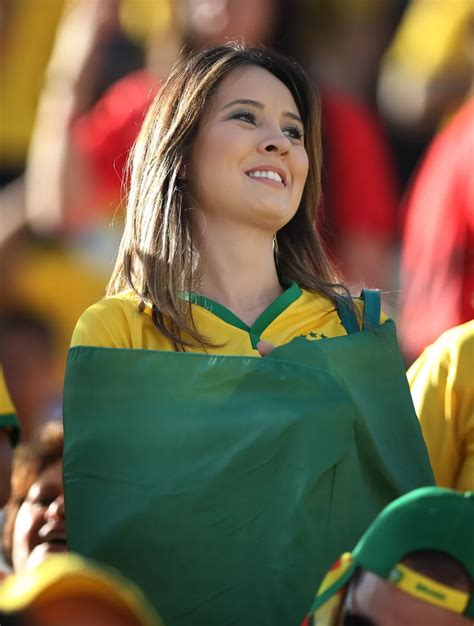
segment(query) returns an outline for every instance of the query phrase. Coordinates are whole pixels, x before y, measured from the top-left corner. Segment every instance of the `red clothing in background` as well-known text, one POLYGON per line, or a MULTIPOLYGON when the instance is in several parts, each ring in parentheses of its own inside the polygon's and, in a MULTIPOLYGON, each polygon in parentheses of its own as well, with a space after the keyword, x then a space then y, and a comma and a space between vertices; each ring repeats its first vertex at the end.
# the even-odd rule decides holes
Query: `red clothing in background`
MULTIPOLYGON (((95 199, 94 206, 104 206, 120 197, 124 168, 131 148, 138 134, 147 110, 159 88, 159 83, 148 72, 141 70, 130 74, 116 82, 95 105, 92 109, 77 120, 73 127, 73 141, 76 149, 87 164, 92 174, 95 187, 95 199)), ((111 211, 115 211, 115 204, 111 211)))
POLYGON ((396 234, 397 212, 399 197, 398 181, 388 141, 376 116, 368 107, 345 96, 334 93, 323 93, 322 100, 324 149, 323 188, 323 197, 325 221, 336 237, 336 246, 343 244, 345 236, 349 236, 353 233, 360 233, 394 239, 396 234))
POLYGON ((408 199, 402 254, 402 284, 403 304, 400 323, 402 345, 409 359, 414 359, 445 330, 468 321, 474 316, 474 101, 470 100, 458 113, 446 128, 434 139, 418 172, 408 199))

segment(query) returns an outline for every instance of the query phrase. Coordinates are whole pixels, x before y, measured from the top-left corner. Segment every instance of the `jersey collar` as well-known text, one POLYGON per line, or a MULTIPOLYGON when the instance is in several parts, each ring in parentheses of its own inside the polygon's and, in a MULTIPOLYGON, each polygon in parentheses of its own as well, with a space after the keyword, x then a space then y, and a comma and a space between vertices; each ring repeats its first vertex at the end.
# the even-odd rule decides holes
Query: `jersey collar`
POLYGON ((252 345, 254 349, 260 340, 260 336, 271 323, 296 300, 300 297, 302 292, 299 286, 296 282, 283 279, 281 285, 285 287, 285 291, 272 302, 260 315, 250 327, 246 324, 236 315, 225 306, 211 299, 192 292, 187 292, 183 293, 182 297, 193 304, 200 306, 211 312, 223 321, 233 326, 249 333, 252 345))

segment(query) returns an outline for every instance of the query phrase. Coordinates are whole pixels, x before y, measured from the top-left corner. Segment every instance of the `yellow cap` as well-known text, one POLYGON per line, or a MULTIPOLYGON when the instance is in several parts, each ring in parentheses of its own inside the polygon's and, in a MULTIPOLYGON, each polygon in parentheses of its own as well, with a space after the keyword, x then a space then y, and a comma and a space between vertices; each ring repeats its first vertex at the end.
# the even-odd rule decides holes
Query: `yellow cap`
POLYGON ((0 611, 7 613, 17 612, 31 607, 35 604, 71 596, 79 596, 86 595, 101 599, 118 608, 129 612, 145 626, 164 626, 162 621, 149 604, 140 590, 133 584, 114 571, 95 564, 73 554, 53 555, 37 567, 29 571, 7 577, 0 585, 0 611))

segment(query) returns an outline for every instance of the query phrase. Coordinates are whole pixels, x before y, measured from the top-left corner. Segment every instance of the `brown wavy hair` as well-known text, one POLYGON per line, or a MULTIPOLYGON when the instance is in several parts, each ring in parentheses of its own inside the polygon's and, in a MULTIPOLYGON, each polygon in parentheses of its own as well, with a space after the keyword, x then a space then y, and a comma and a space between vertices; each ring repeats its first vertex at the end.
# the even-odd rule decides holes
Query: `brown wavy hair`
POLYGON ((182 350, 191 345, 212 346, 211 338, 205 337, 196 330, 192 317, 191 304, 179 295, 195 290, 199 282, 199 256, 193 240, 189 215, 190 200, 185 181, 181 175, 185 168, 189 151, 209 102, 222 80, 234 70, 247 66, 261 67, 276 76, 291 91, 305 127, 305 146, 309 159, 309 171, 300 205, 294 217, 276 233, 275 261, 279 277, 295 281, 303 288, 319 293, 335 303, 342 287, 336 284, 336 274, 325 252, 322 241, 315 229, 316 209, 320 205, 322 152, 319 102, 303 70, 294 60, 264 48, 250 48, 240 43, 232 43, 199 52, 177 62, 148 112, 129 159, 129 190, 124 231, 115 266, 107 291, 109 296, 131 288, 139 297, 142 311, 147 303, 152 306, 152 318, 159 331, 173 342, 176 349, 182 350))

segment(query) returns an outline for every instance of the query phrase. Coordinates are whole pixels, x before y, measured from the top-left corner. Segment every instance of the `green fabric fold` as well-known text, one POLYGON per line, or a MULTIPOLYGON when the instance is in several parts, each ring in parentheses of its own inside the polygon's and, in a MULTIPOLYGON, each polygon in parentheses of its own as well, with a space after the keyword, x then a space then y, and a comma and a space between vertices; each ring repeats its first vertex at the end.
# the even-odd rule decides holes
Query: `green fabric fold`
POLYGON ((64 401, 65 436, 64 471, 69 549, 114 566, 141 586, 169 626, 291 626, 301 621, 326 570, 342 552, 350 550, 379 511, 391 500, 414 488, 434 482, 408 387, 391 320, 373 330, 342 337, 315 341, 299 338, 262 358, 87 347, 70 349, 64 401))

